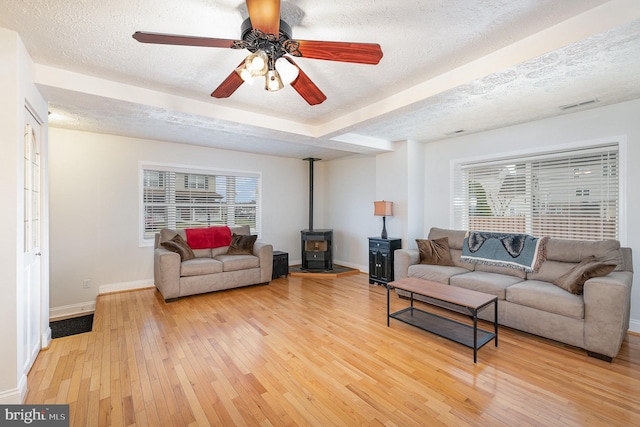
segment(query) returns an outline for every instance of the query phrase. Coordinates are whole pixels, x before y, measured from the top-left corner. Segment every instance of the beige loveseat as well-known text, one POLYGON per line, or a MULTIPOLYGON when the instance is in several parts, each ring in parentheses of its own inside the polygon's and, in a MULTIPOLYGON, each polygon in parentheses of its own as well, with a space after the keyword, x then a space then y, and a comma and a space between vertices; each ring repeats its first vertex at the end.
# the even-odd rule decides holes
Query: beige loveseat
MULTIPOLYGON (((253 245, 253 254, 227 254, 229 247, 225 246, 211 249, 193 249, 194 259, 182 261, 179 253, 173 252, 162 247, 162 243, 171 240, 177 233, 186 241, 186 234, 184 230, 163 229, 155 235, 154 264, 154 284, 167 302, 184 296, 257 284, 266 284, 271 281, 273 262, 273 245, 256 241, 253 245)), ((250 236, 250 226, 235 226, 230 228, 233 234, 250 236)))
MULTIPOLYGON (((461 262, 465 231, 431 228, 428 240, 447 238, 453 266, 421 264, 419 249, 401 249, 395 251, 394 266, 395 281, 407 277, 415 277, 492 294, 498 296, 498 320, 499 324, 585 349, 590 356, 609 361, 616 356, 627 333, 629 325, 631 291, 633 276, 631 248, 621 248, 618 241, 612 240, 591 242, 550 238, 546 243, 546 257, 537 271, 529 273, 511 268, 461 262), (573 294, 552 283, 582 261, 590 257, 616 264, 615 270, 601 277, 591 278, 584 283, 583 294, 573 294)), ((486 320, 493 321, 493 310, 486 310, 479 315, 486 320)), ((397 290, 402 297, 408 295, 403 291, 397 290)))

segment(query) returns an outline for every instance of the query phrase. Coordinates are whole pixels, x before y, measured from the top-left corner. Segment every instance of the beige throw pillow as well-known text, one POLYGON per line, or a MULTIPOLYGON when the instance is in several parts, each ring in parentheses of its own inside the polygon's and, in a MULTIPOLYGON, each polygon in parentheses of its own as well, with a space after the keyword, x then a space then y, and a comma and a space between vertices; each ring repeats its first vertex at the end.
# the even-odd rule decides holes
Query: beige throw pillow
POLYGON ((582 261, 566 273, 553 281, 554 284, 573 294, 579 295, 583 293, 583 288, 586 281, 592 278, 606 275, 615 269, 616 264, 608 263, 597 261, 592 257, 590 257, 582 261))
POLYGON ((172 239, 161 243, 162 247, 172 252, 178 253, 181 257, 181 261, 186 261, 195 258, 195 254, 184 239, 177 233, 172 239))
POLYGON ((416 239, 416 240, 420 254, 420 263, 423 264, 449 266, 453 266, 454 264, 451 258, 449 245, 448 242, 448 236, 434 240, 416 239))

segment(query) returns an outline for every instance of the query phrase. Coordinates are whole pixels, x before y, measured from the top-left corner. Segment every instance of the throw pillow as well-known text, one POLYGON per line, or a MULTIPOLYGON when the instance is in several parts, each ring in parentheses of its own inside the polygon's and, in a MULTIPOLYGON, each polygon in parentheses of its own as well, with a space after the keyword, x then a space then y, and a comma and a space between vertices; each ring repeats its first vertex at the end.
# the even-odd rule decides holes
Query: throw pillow
POLYGON ((172 239, 161 243, 162 247, 172 252, 178 253, 180 256, 182 261, 190 260, 195 258, 195 254, 184 239, 177 233, 172 239))
POLYGON ((592 278, 604 276, 614 270, 617 264, 608 263, 597 261, 592 257, 589 257, 578 264, 566 273, 554 280, 552 283, 573 294, 579 295, 583 293, 583 288, 586 281, 592 278))
POLYGON ((447 236, 439 239, 432 240, 416 239, 416 240, 420 254, 420 263, 425 264, 449 266, 453 266, 454 264, 451 258, 449 245, 447 236))
POLYGON ((253 249, 255 242, 257 238, 257 235, 239 235, 234 233, 232 236, 232 239, 228 249, 227 254, 246 254, 253 255, 253 249))

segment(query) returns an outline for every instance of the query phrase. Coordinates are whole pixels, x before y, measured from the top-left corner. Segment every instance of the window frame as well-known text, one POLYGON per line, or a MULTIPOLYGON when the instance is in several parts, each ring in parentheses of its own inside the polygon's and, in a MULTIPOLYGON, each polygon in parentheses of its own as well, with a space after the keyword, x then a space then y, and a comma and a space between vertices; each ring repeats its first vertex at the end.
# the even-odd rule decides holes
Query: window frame
POLYGON ((508 161, 516 163, 546 156, 554 156, 564 154, 578 153, 579 150, 592 149, 603 146, 617 144, 618 150, 618 238, 622 246, 626 245, 627 237, 627 141, 626 134, 608 137, 567 143, 551 146, 537 147, 491 155, 486 155, 454 159, 450 160, 450 229, 460 228, 458 212, 456 206, 460 201, 456 192, 456 183, 461 180, 458 173, 463 167, 474 164, 483 164, 498 163, 508 161))
POLYGON ((140 247, 148 247, 154 245, 155 238, 151 237, 145 238, 145 221, 144 214, 145 210, 144 197, 144 174, 145 170, 152 170, 164 172, 170 172, 188 175, 225 176, 232 176, 257 179, 257 190, 258 196, 256 202, 256 228, 255 232, 259 239, 261 235, 262 215, 262 172, 232 169, 214 168, 207 168, 185 165, 150 162, 139 162, 138 167, 138 238, 140 247))

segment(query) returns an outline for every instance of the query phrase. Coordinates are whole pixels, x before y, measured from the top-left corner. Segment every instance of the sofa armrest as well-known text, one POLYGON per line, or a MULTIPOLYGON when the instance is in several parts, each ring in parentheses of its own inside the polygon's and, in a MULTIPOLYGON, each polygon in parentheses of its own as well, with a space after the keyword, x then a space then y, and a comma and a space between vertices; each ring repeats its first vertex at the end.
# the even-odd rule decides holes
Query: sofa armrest
POLYGON ((156 248, 154 251, 154 283, 156 287, 161 293, 166 301, 167 300, 180 297, 180 275, 181 259, 179 254, 167 250, 163 248, 156 248))
POLYGON ((400 280, 408 277, 408 270, 409 266, 414 264, 418 264, 420 260, 419 250, 416 248, 412 249, 399 249, 395 250, 394 255, 394 280, 400 280))
POLYGON ((617 354, 621 345, 628 332, 630 316, 631 290, 633 273, 626 271, 614 271, 605 276, 591 279, 586 282, 584 286, 585 320, 584 338, 585 350, 614 358, 617 354))
POLYGON ((260 283, 266 283, 270 282, 272 278, 273 264, 273 245, 261 242, 255 242, 253 250, 254 255, 259 258, 260 268, 260 283))

